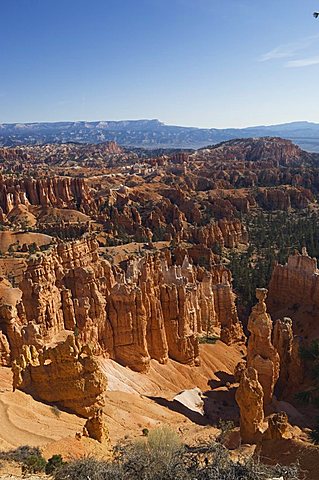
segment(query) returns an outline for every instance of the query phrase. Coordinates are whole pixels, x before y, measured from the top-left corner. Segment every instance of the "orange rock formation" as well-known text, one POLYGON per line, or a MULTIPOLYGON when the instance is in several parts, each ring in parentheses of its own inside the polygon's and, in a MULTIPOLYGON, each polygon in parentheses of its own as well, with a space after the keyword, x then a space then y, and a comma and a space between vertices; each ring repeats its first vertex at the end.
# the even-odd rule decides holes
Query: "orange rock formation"
POLYGON ((290 427, 287 414, 285 412, 281 412, 269 416, 268 421, 268 427, 263 436, 263 439, 268 440, 281 440, 287 438, 291 436, 289 431, 290 427))
POLYGON ((257 443, 261 438, 264 418, 263 401, 263 389, 258 380, 258 372, 253 368, 249 367, 242 372, 239 386, 236 392, 236 400, 240 409, 240 432, 241 438, 244 443, 257 443))
POLYGON ((0 365, 7 366, 11 365, 10 364, 10 346, 6 336, 0 331, 0 365))
POLYGON ((61 208, 77 208, 88 211, 92 202, 90 198, 87 185, 84 179, 78 178, 49 177, 46 179, 36 179, 26 178, 21 180, 11 178, 4 180, 0 180, 0 206, 4 214, 10 213, 13 209, 19 205, 30 205, 46 207, 51 206, 61 208))
POLYGON ((229 271, 220 265, 212 266, 210 272, 192 265, 185 254, 181 264, 174 264, 170 251, 129 259, 122 268, 112 267, 110 263, 99 256, 97 241, 90 237, 85 237, 80 240, 53 245, 46 253, 37 253, 30 258, 20 287, 21 299, 10 305, 3 304, 0 325, 5 322, 5 332, 14 359, 19 355, 24 344, 40 347, 50 343, 62 331, 69 330, 76 331, 80 345, 93 344, 95 354, 110 357, 127 366, 139 371, 147 371, 151 357, 164 364, 169 357, 185 364, 199 364, 198 335, 209 334, 214 327, 221 326, 222 337, 228 344, 243 340, 242 328, 238 318, 231 288, 229 271))
POLYGON ((93 416, 88 419, 85 424, 83 430, 83 434, 101 443, 108 443, 109 437, 108 431, 104 417, 103 410, 101 409, 97 409, 93 416))
POLYGON ((258 379, 263 389, 264 406, 267 406, 272 400, 275 385, 279 377, 280 363, 280 359, 278 353, 272 343, 272 321, 270 316, 267 312, 265 300, 267 295, 267 289, 256 289, 256 295, 259 303, 253 307, 251 314, 248 321, 248 329, 251 334, 249 338, 247 352, 247 365, 256 369, 258 373, 258 379))
POLYGON ((13 376, 13 389, 17 388, 32 395, 36 399, 55 404, 70 411, 85 417, 90 417, 94 415, 97 409, 104 406, 104 394, 107 385, 106 378, 101 372, 90 347, 77 348, 74 335, 69 335, 65 342, 58 343, 55 347, 45 348, 39 351, 33 346, 29 347, 25 345, 22 353, 12 364, 13 376))
POLYGON ((273 332, 273 344, 279 354, 280 360, 280 373, 276 388, 276 395, 281 398, 286 396, 295 391, 302 384, 304 375, 304 367, 302 359, 300 355, 300 341, 299 337, 293 335, 292 320, 286 317, 281 320, 276 320, 273 332))
POLYGON ((319 308, 319 273, 316 259, 308 256, 306 249, 303 250, 301 255, 297 252, 293 255, 289 256, 287 264, 283 265, 277 264, 274 268, 269 286, 269 294, 267 303, 269 307, 271 314, 275 314, 279 311, 288 307, 292 307, 295 305, 309 305, 319 308))

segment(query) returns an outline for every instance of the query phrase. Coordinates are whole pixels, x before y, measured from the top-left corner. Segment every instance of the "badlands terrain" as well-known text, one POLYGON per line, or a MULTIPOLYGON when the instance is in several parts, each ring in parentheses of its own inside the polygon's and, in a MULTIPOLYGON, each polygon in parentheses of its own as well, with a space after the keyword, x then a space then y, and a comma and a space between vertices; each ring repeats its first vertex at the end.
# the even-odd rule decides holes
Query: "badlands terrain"
MULTIPOLYGON (((131 442, 166 424, 175 430, 188 447, 219 439, 236 457, 258 454, 264 463, 289 465, 298 461, 304 478, 317 480, 319 459, 319 428, 317 422, 319 399, 319 273, 316 260, 319 256, 319 155, 303 151, 289 140, 273 137, 233 140, 197 150, 155 151, 123 148, 116 143, 84 144, 72 143, 0 147, 0 449, 3 453, 24 445, 40 447, 46 459, 58 453, 66 460, 87 455, 110 459, 116 442, 131 442)), ((15 465, 4 463, 0 475, 17 474, 15 465)))

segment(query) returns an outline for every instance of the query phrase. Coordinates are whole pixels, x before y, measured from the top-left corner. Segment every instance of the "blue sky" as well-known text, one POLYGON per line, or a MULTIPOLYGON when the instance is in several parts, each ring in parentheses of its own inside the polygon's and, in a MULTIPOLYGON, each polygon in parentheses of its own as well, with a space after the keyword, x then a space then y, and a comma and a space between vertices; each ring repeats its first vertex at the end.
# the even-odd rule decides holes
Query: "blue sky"
POLYGON ((148 118, 158 118, 166 123, 205 127, 235 127, 303 120, 319 122, 319 20, 312 18, 312 12, 319 9, 319 0, 77 0, 0 0, 0 122, 19 122, 77 120, 110 120, 148 118))

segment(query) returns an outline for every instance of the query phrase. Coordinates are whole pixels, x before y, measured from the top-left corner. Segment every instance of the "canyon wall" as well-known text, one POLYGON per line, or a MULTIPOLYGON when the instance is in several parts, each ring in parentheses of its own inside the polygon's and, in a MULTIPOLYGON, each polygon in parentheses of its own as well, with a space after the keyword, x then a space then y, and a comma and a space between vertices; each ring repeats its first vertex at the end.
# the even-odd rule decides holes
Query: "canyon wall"
POLYGON ((267 304, 272 315, 281 310, 294 307, 296 310, 301 305, 308 305, 319 308, 319 273, 316 259, 309 257, 305 248, 301 255, 297 252, 293 255, 289 256, 287 264, 283 265, 277 264, 274 268, 269 286, 269 294, 267 304))
POLYGON ((94 354, 109 357, 138 371, 147 371, 152 358, 164 364, 169 357, 182 363, 195 365, 199 363, 199 336, 210 334, 214 327, 221 327, 222 337, 228 343, 243 341, 244 337, 238 318, 231 288, 229 271, 221 265, 213 266, 208 270, 192 265, 185 254, 181 264, 174 263, 170 249, 163 252, 129 258, 122 267, 114 266, 98 255, 98 242, 89 235, 80 240, 53 245, 45 252, 38 252, 31 256, 19 288, 19 295, 12 299, 2 299, 0 309, 1 348, 3 352, 0 356, 3 363, 7 362, 7 347, 9 343, 12 360, 22 353, 22 346, 26 344, 41 348, 52 343, 65 331, 73 331, 80 345, 92 344, 94 354))
POLYGON ((26 178, 22 179, 12 178, 0 179, 0 206, 4 214, 8 214, 15 207, 21 205, 30 205, 46 207, 69 208, 79 209, 85 211, 89 211, 92 206, 92 200, 89 195, 89 191, 86 183, 83 178, 56 177, 49 177, 40 179, 26 178))

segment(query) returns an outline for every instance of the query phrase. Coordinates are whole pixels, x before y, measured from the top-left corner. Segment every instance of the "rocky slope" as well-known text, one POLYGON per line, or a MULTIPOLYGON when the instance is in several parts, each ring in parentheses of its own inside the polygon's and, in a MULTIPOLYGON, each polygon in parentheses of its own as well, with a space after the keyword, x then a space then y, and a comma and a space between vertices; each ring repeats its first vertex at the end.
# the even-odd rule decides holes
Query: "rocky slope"
POLYGON ((222 143, 214 147, 208 147, 204 149, 205 153, 210 148, 216 159, 234 158, 238 161, 255 162, 270 162, 276 165, 288 165, 300 161, 302 157, 307 158, 307 154, 304 154, 304 152, 290 141, 279 138, 264 137, 266 138, 237 139, 222 143))

